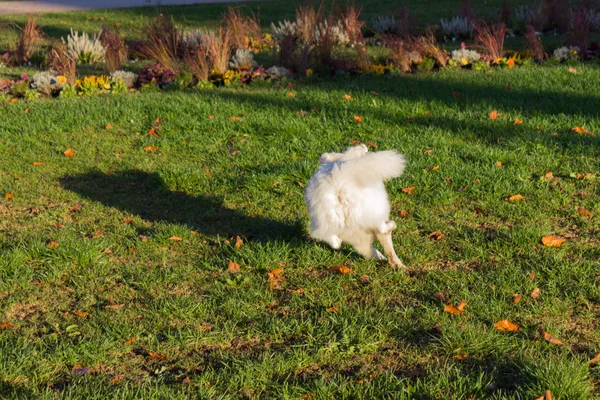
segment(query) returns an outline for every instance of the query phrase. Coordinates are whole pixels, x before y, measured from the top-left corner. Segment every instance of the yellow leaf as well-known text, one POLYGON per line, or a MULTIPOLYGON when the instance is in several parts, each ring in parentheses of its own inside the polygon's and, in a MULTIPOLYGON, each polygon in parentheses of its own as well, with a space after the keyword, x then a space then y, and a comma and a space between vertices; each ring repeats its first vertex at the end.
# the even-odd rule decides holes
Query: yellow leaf
POLYGON ((348 274, 353 272, 353 270, 349 267, 345 266, 335 265, 336 266, 332 266, 328 269, 332 272, 342 274, 348 274))
POLYGON ((235 274, 240 272, 240 266, 238 263, 231 261, 229 261, 227 272, 231 274, 235 274))
POLYGON ((167 359, 167 356, 163 354, 158 353, 150 351, 149 350, 148 354, 151 358, 160 360, 164 360, 167 359))
POLYGON ((287 96, 291 98, 295 97, 295 96, 294 92, 290 91, 291 92, 288 92, 287 96))
POLYGON ((182 241, 182 238, 177 236, 172 236, 168 238, 170 239, 168 240, 175 241, 182 241))
POLYGON ((332 313, 337 312, 339 311, 339 307, 337 306, 333 306, 326 309, 328 310, 325 311, 332 313))
POLYGON ((232 116, 231 119, 233 121, 240 121, 241 119, 241 117, 237 116, 232 116))
POLYGON ((543 335, 544 335, 544 339, 549 342, 555 344, 562 345, 563 343, 561 340, 554 337, 550 334, 548 332, 544 332, 543 335))
POLYGON ((519 327, 515 324, 506 319, 497 322, 494 325, 495 328, 501 331, 518 331, 519 327))
POLYGON ((33 162, 32 165, 35 166, 40 166, 44 164, 44 162, 39 161, 37 162, 33 162))
POLYGON ((552 172, 549 172, 545 174, 544 177, 545 179, 549 179, 548 180, 553 178, 554 177, 552 172))
POLYGON ((522 195, 518 194, 514 195, 512 195, 508 197, 505 198, 505 200, 510 202, 519 201, 523 200, 525 198, 522 195))
POLYGON ((112 130, 112 126, 111 124, 107 124, 105 127, 106 130, 112 130))
POLYGON ((599 361, 600 361, 600 353, 598 354, 588 362, 591 364, 595 363, 599 361))
POLYGON ((129 224, 133 222, 135 220, 131 217, 126 217, 128 218, 124 218, 120 221, 123 223, 129 224))
POLYGON ((564 243, 566 239, 553 236, 546 236, 542 238, 542 242, 545 246, 552 247, 559 247, 564 243))
POLYGON ((426 168, 426 171, 431 172, 438 170, 441 167, 438 165, 428 168, 426 168))
POLYGON ((503 164, 501 161, 497 161, 496 166, 500 168, 501 166, 502 168, 503 164))
POLYGON ((210 120, 212 120, 216 117, 213 115, 209 115, 208 118, 210 120))
POLYGON ((427 149, 429 150, 425 150, 423 153, 424 155, 431 154, 433 151, 433 149, 427 149))
POLYGON ((90 313, 77 310, 75 310, 74 309, 73 314, 81 318, 84 318, 89 316, 89 314, 90 313))
POLYGON ((148 153, 154 152, 158 150, 158 148, 154 146, 146 146, 148 147, 144 147, 144 151, 148 153))
POLYGON ((569 67, 568 72, 573 73, 571 74, 576 74, 578 73, 576 69, 577 68, 569 67))
POLYGON ((279 275, 283 272, 283 268, 277 268, 268 273, 268 276, 270 284, 269 289, 272 290, 277 287, 279 286, 279 284, 286 280, 285 279, 279 275))
POLYGON ((51 241, 47 246, 47 248, 53 249, 58 248, 59 244, 59 243, 55 241, 51 241))
POLYGON ((416 186, 412 185, 414 186, 407 187, 402 189, 402 193, 403 192, 410 195, 414 193, 416 189, 416 186))
POLYGON ((14 194, 12 192, 9 192, 5 193, 5 198, 8 199, 12 199, 14 198, 14 194))
POLYGON ((3 322, 5 323, 0 323, 0 330, 5 329, 10 329, 14 327, 15 326, 7 322, 3 322))
POLYGON ((438 231, 433 232, 426 236, 429 238, 434 242, 438 241, 445 236, 440 230, 436 230, 438 231))
POLYGON ((521 119, 517 119, 519 118, 515 119, 514 123, 515 125, 519 125, 523 123, 523 120, 521 119))
POLYGON ((585 217, 592 217, 592 215, 589 211, 582 207, 578 206, 576 206, 576 209, 580 216, 585 217))
POLYGON ((467 304, 463 299, 460 304, 457 306, 450 304, 444 306, 444 311, 450 314, 455 315, 462 315, 464 308, 467 304))
POLYGON ((592 133, 583 126, 577 126, 573 128, 572 127, 572 131, 579 134, 588 134, 592 133))
POLYGON ((488 117, 492 120, 496 120, 501 115, 496 111, 498 110, 492 110, 488 115, 488 117))
POLYGON ((532 298, 536 299, 540 297, 541 293, 540 289, 536 287, 536 289, 535 287, 530 295, 532 298))
POLYGON ((357 123, 361 123, 363 121, 363 117, 359 115, 354 115, 354 117, 353 117, 355 122, 357 123))
POLYGON ((453 356, 455 357, 454 358, 458 360, 462 360, 460 361, 467 359, 467 355, 465 354, 457 354, 453 356))
POLYGON ((510 69, 514 68, 515 64, 515 59, 514 57, 510 57, 509 59, 508 57, 507 64, 509 68, 510 69))
POLYGON ((132 344, 138 340, 134 337, 132 337, 124 342, 126 343, 124 344, 128 345, 132 344))
POLYGON ((236 249, 240 249, 241 248, 243 244, 243 240, 239 237, 241 236, 236 236, 236 240, 235 247, 236 249))
POLYGON ((62 153, 67 157, 73 157, 75 155, 74 151, 70 148, 66 150, 62 153))
POLYGON ((353 99, 351 95, 347 94, 344 94, 343 97, 343 99, 347 101, 351 101, 353 99))
POLYGON ((518 304, 522 299, 522 295, 516 293, 512 295, 512 304, 518 304))

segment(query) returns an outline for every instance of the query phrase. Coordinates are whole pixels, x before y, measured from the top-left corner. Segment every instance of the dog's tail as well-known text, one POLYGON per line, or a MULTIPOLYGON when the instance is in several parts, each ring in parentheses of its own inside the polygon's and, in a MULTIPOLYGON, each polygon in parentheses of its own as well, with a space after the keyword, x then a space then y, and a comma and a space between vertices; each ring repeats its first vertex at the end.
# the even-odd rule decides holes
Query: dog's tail
POLYGON ((341 169, 345 175, 348 174, 360 186, 370 186, 379 182, 395 178, 401 175, 405 169, 406 163, 404 156, 398 153, 394 150, 383 151, 368 153, 359 158, 347 161, 341 165, 341 169))

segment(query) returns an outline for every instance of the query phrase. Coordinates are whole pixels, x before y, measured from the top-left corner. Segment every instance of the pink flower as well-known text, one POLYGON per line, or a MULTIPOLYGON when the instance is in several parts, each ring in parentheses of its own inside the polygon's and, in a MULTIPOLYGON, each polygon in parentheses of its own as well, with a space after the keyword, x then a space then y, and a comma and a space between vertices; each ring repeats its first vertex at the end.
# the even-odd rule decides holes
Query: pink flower
POLYGON ((466 48, 466 46, 464 42, 461 42, 461 49, 465 50, 466 48))

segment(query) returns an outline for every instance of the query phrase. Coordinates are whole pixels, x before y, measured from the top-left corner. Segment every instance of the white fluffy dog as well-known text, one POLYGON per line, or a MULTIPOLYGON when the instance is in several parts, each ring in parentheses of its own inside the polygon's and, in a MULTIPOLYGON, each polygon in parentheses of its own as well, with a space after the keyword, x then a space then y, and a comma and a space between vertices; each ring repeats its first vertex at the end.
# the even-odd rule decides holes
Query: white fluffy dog
POLYGON ((306 189, 305 198, 311 220, 311 234, 313 238, 328 243, 333 249, 340 249, 342 242, 347 242, 368 259, 385 260, 386 258, 372 245, 376 237, 383 247, 389 263, 393 267, 405 266, 397 256, 393 247, 391 233, 396 227, 396 223, 389 220, 390 207, 384 181, 401 175, 405 167, 405 158, 394 150, 369 153, 366 145, 362 144, 347 149, 344 153, 324 153, 320 158, 320 167, 312 177, 306 189))

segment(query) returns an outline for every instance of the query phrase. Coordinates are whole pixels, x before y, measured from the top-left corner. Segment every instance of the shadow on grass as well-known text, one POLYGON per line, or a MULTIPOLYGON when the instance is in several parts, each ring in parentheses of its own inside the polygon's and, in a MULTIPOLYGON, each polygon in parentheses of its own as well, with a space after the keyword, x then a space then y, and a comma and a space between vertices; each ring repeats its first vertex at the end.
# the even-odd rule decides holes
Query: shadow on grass
POLYGON ((222 197, 206 195, 195 196, 181 192, 171 191, 164 183, 158 174, 137 170, 128 170, 107 174, 97 171, 60 178, 60 183, 64 188, 90 200, 99 202, 109 207, 113 207, 125 212, 135 214, 150 222, 164 222, 184 225, 204 235, 228 237, 238 235, 243 236, 248 240, 261 242, 273 240, 298 241, 304 236, 300 222, 282 222, 267 218, 247 215, 237 210, 224 207, 222 197))

